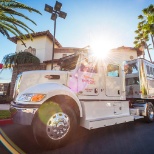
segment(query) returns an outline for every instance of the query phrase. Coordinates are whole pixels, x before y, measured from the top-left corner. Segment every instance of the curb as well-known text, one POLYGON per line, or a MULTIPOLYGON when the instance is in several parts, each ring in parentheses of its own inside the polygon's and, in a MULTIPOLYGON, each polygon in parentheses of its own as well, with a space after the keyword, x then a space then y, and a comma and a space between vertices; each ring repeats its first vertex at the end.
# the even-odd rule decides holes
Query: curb
POLYGON ((1 119, 0 121, 0 125, 2 125, 13 124, 13 119, 1 119))

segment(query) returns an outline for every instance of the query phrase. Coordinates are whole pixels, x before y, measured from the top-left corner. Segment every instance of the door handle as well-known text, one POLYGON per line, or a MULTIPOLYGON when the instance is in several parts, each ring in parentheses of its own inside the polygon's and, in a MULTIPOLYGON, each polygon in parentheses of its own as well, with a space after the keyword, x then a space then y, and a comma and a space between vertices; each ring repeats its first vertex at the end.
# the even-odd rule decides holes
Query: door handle
POLYGON ((98 89, 96 87, 94 90, 95 93, 98 93, 98 89))
POLYGON ((82 94, 83 92, 84 91, 79 91, 78 94, 82 94))
POLYGON ((118 94, 120 95, 120 90, 118 90, 118 94))

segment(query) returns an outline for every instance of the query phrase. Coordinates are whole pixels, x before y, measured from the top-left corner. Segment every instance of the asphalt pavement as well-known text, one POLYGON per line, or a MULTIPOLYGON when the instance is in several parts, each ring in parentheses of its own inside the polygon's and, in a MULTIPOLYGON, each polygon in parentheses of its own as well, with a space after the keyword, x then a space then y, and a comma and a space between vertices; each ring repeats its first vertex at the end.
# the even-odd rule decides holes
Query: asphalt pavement
POLYGON ((90 131, 80 127, 78 131, 72 138, 69 143, 65 146, 55 150, 44 150, 39 147, 36 143, 33 136, 31 127, 14 124, 7 125, 1 126, 2 129, 11 140, 21 149, 26 153, 31 154, 66 154, 153 154, 154 152, 154 123, 146 123, 142 120, 137 120, 139 121, 131 122, 127 123, 113 126, 91 130, 90 131))

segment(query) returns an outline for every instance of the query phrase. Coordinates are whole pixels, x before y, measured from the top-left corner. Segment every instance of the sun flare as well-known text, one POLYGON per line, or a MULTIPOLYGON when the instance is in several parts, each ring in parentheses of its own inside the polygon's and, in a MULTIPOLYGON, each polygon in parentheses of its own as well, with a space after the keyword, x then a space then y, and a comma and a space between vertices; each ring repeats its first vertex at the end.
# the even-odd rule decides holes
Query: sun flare
POLYGON ((98 39, 96 39, 92 41, 90 45, 93 55, 100 59, 104 59, 108 57, 111 50, 112 49, 115 47, 115 43, 112 41, 110 40, 112 39, 105 38, 107 39, 100 38, 98 39))

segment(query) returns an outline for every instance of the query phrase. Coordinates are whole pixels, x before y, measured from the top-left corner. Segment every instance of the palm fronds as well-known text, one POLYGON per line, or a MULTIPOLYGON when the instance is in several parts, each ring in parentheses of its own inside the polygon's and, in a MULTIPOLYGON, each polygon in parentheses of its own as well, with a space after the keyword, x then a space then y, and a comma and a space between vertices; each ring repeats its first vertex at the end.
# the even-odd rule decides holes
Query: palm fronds
POLYGON ((37 10, 24 4, 18 2, 14 0, 0 0, 0 33, 4 35, 5 36, 10 37, 10 33, 14 34, 16 36, 21 39, 25 39, 26 38, 23 33, 23 29, 26 33, 28 33, 31 39, 33 39, 32 38, 30 34, 31 32, 34 33, 34 31, 22 21, 17 18, 20 17, 36 25, 36 23, 31 19, 25 15, 23 13, 19 12, 21 10, 26 10, 30 12, 34 12, 40 14, 42 14, 37 10), (17 11, 18 9, 19 11, 17 11))
POLYGON ((149 43, 149 39, 151 42, 152 40, 153 47, 154 49, 154 5, 151 4, 150 6, 142 10, 143 15, 139 15, 138 18, 141 21, 138 23, 137 30, 135 32, 136 34, 134 44, 136 49, 137 48, 143 47, 147 50, 149 57, 150 61, 152 62, 152 60, 149 49, 150 49, 148 43, 149 43), (150 40, 150 36, 151 38, 151 40, 150 40))

